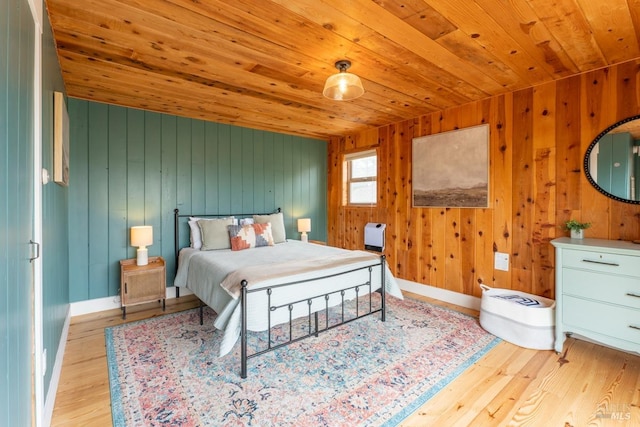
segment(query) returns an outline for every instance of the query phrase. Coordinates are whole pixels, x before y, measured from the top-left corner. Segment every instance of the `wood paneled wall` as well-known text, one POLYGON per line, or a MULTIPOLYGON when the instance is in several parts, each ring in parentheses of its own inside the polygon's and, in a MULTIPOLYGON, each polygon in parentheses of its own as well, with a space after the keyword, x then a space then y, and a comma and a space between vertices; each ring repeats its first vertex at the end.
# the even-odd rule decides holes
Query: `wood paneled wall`
MULTIPOLYGON (((69 306, 69 247, 74 243, 69 241, 68 202, 69 189, 51 182, 42 187, 43 248, 42 261, 42 317, 43 346, 49 355, 46 359, 46 373, 44 377, 44 395, 48 396, 49 388, 55 371, 56 355, 59 347, 69 306)), ((54 170, 53 159, 53 144, 54 136, 53 122, 54 114, 53 91, 64 92, 65 87, 57 56, 51 27, 48 19, 44 19, 42 41, 42 123, 41 127, 42 143, 42 166, 52 174, 54 170)))
POLYGON ((154 226, 154 243, 149 248, 149 256, 164 256, 167 267, 167 284, 172 286, 175 271, 174 234, 174 209, 179 208, 182 214, 213 214, 269 212, 278 207, 283 209, 287 238, 299 239, 296 224, 297 218, 307 217, 312 219, 311 239, 326 240, 326 181, 327 143, 323 141, 156 113, 70 98, 68 103, 70 120, 69 250, 70 254, 70 302, 118 295, 120 283, 119 259, 135 257, 135 248, 129 245, 129 230, 131 226, 145 224, 154 226))
POLYGON ((606 127, 623 118, 640 113, 640 59, 619 65, 408 120, 363 133, 329 140, 329 244, 347 248, 363 248, 363 229, 367 222, 387 223, 387 241, 386 254, 390 266, 398 277, 474 296, 481 296, 479 284, 514 289, 554 298, 554 251, 549 240, 567 234, 560 228, 564 221, 573 218, 592 223, 587 237, 630 240, 640 238, 640 206, 618 202, 601 195, 587 181, 582 169, 583 156, 591 141, 606 127), (490 209, 433 208, 412 208, 411 196, 412 138, 477 125, 490 124, 490 209), (342 205, 342 154, 377 146, 379 159, 378 204, 370 207, 347 207, 342 205), (496 251, 509 253, 510 271, 494 270, 494 255, 496 251))
POLYGON ((41 373, 34 371, 34 291, 35 275, 33 265, 29 260, 34 253, 29 241, 34 238, 34 161, 35 157, 34 144, 35 114, 40 112, 34 102, 34 74, 37 49, 35 36, 37 26, 26 0, 12 0, 0 2, 0 26, 4 35, 0 38, 0 116, 0 376, 0 426, 29 426, 35 424, 33 398, 37 391, 32 380, 41 373))

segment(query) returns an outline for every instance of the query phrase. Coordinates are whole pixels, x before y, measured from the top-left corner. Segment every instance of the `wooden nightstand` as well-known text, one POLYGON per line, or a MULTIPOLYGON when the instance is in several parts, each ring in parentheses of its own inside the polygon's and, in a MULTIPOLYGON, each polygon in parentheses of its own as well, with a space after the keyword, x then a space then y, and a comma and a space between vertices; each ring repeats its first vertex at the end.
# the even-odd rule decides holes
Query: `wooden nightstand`
POLYGON ((120 291, 123 319, 126 318, 126 306, 133 305, 149 302, 156 300, 162 300, 164 312, 165 307, 166 289, 166 281, 165 262, 162 257, 149 257, 148 264, 144 266, 138 266, 135 259, 126 259, 120 261, 121 269, 121 284, 120 291))

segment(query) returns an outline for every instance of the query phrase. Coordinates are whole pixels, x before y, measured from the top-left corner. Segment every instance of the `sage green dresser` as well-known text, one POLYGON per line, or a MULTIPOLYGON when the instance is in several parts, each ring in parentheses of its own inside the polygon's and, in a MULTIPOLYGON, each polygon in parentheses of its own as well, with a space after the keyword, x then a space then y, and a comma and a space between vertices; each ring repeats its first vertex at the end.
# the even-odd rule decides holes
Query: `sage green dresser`
POLYGON ((556 318, 555 349, 558 353, 562 352, 566 335, 575 334, 577 338, 583 338, 626 351, 640 353, 640 245, 631 242, 600 239, 572 239, 565 237, 551 241, 556 250, 556 318))

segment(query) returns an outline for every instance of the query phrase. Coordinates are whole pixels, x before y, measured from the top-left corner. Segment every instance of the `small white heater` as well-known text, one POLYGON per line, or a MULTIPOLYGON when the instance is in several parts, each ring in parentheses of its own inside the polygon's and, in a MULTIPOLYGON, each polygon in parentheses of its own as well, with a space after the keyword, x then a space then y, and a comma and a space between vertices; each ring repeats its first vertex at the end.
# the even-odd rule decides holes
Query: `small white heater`
POLYGON ((367 223, 365 227, 364 239, 365 249, 370 251, 383 252, 385 248, 385 234, 386 224, 376 223, 367 223))

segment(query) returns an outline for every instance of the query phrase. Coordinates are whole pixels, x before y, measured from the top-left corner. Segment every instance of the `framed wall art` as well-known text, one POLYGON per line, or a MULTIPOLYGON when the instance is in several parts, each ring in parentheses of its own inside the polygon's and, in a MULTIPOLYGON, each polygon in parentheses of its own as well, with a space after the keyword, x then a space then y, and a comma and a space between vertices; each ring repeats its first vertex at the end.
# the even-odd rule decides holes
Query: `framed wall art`
POLYGON ((68 186, 69 180, 69 118, 63 93, 54 91, 54 154, 53 158, 54 162, 53 166, 54 172, 54 181, 59 184, 64 186, 68 186))
POLYGON ((471 127, 412 139, 412 189, 413 207, 448 207, 471 208, 489 208, 489 124, 471 127))

